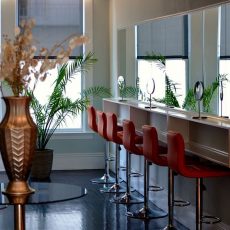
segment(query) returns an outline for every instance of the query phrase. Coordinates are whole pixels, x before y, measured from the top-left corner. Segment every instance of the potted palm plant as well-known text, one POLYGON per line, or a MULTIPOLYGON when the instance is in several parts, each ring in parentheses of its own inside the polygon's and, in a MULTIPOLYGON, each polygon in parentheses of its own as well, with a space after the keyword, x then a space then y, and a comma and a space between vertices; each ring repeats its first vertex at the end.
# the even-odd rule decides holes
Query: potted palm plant
POLYGON ((32 97, 31 104, 32 114, 38 130, 36 151, 32 165, 31 174, 31 178, 38 179, 40 180, 49 178, 51 171, 52 167, 53 155, 53 150, 47 148, 47 144, 48 144, 56 129, 61 126, 65 122, 67 117, 72 116, 77 116, 80 111, 84 111, 86 109, 90 102, 89 96, 110 96, 110 90, 102 86, 95 86, 87 89, 82 92, 81 97, 72 100, 65 95, 67 83, 71 81, 77 72, 82 72, 87 71, 90 66, 96 61, 91 52, 86 55, 82 56, 78 56, 72 63, 66 64, 61 65, 58 71, 57 77, 55 78, 54 85, 53 89, 48 98, 47 102, 45 104, 41 104, 38 99, 35 95, 33 91, 27 91, 28 96, 32 97))
POLYGON ((31 117, 29 106, 31 99, 27 94, 28 87, 30 87, 32 82, 44 81, 47 77, 47 72, 66 62, 66 61, 76 47, 86 42, 88 38, 84 36, 80 36, 72 34, 60 42, 55 44, 49 49, 44 47, 39 50, 36 47, 37 40, 33 36, 32 30, 35 25, 35 20, 21 20, 20 26, 15 28, 15 37, 9 38, 5 33, 3 36, 3 43, 1 48, 0 69, 0 87, 1 95, 5 103, 5 113, 0 124, 0 151, 2 156, 3 162, 9 181, 5 192, 9 195, 9 200, 12 195, 17 199, 16 195, 24 194, 28 194, 34 191, 30 187, 27 182, 29 175, 34 154, 37 136, 37 128, 31 117), (51 56, 56 56, 55 60, 48 59, 51 56), (34 57, 36 53, 37 58, 34 57))

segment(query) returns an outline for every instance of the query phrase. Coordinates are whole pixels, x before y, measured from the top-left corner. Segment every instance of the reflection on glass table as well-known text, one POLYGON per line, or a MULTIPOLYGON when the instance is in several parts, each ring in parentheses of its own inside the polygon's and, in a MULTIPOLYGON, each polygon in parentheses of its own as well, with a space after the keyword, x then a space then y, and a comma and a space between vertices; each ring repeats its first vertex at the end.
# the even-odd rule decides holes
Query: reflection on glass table
POLYGON ((3 183, 0 184, 2 196, 1 194, 0 198, 0 204, 14 205, 14 230, 25 230, 25 204, 43 204, 59 202, 80 198, 87 194, 87 189, 75 185, 56 183, 39 183, 35 182, 30 184, 30 186, 35 189, 35 192, 26 196, 23 196, 15 194, 12 196, 7 195, 3 195, 7 184, 3 183))

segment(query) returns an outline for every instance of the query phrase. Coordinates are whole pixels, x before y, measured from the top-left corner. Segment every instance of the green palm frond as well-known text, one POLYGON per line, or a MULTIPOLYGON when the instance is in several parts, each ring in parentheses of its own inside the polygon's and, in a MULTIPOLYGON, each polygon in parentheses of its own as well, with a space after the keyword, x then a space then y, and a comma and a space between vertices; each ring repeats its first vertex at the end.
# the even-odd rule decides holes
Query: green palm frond
POLYGON ((81 95, 82 95, 83 98, 89 98, 90 96, 97 97, 110 97, 112 96, 111 91, 110 89, 103 86, 95 86, 93 87, 88 88, 84 90, 83 90, 81 95))
POLYGON ((146 57, 144 58, 148 60, 153 60, 158 61, 164 66, 165 66, 165 62, 166 60, 164 56, 160 54, 156 54, 153 50, 151 53, 147 53, 146 57))
MULTIPOLYGON (((219 86, 219 77, 217 77, 217 78, 212 84, 207 86, 204 90, 202 102, 203 102, 203 111, 206 112, 211 112, 211 102, 213 98, 213 97, 216 93, 219 86)), ((185 109, 194 111, 198 111, 197 104, 197 103, 195 99, 194 90, 190 88, 187 94, 183 103, 182 108, 185 109)))
POLYGON ((196 106, 196 102, 194 94, 194 90, 193 89, 189 89, 189 90, 184 100, 182 107, 184 109, 193 111, 197 111, 196 106))
POLYGON ((203 111, 206 112, 211 112, 211 102, 213 97, 217 91, 217 90, 219 86, 219 82, 217 78, 212 84, 208 86, 204 89, 203 100, 203 111))
POLYGON ((136 98, 138 94, 139 90, 139 88, 134 86, 124 86, 123 88, 119 88, 119 92, 121 97, 124 98, 124 97, 129 98, 136 98))
POLYGON ((86 72, 97 60, 92 52, 90 52, 86 55, 83 55, 77 56, 73 62, 69 64, 70 65, 65 64, 61 66, 58 72, 58 77, 55 82, 55 86, 61 87, 64 92, 68 81, 69 81, 75 76, 73 75, 79 72, 86 72))
MULTIPOLYGON (((65 123, 67 117, 72 116, 77 116, 80 111, 84 111, 90 103, 89 99, 85 96, 72 100, 65 95, 66 87, 67 83, 71 81, 73 78, 79 76, 74 74, 78 72, 84 72, 88 70, 96 60, 91 52, 86 55, 77 57, 72 63, 68 64, 63 64, 58 70, 57 79, 53 82, 54 86, 53 90, 48 98, 46 105, 41 105, 39 101, 35 96, 32 91, 27 90, 27 95, 32 98, 31 104, 31 108, 33 112, 33 116, 38 129, 37 148, 41 149, 45 149, 47 144, 55 131, 60 126, 65 123)), ((102 89, 96 88, 95 90, 91 89, 91 93, 95 93, 95 95, 100 96, 100 92, 106 92, 102 89)))
POLYGON ((154 98, 155 101, 166 104, 168 106, 178 107, 179 108, 180 106, 178 101, 177 98, 178 95, 176 94, 177 92, 177 86, 178 84, 173 81, 166 75, 165 76, 165 97, 160 99, 154 98))

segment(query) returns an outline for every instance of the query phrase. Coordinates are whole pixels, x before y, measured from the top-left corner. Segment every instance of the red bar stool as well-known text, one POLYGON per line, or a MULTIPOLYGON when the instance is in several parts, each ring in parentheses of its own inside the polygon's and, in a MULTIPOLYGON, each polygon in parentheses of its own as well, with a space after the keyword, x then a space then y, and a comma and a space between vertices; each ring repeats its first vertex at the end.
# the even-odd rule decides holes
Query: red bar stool
POLYGON ((88 117, 88 124, 89 128, 93 130, 93 131, 97 133, 98 132, 97 125, 96 111, 94 107, 93 106, 89 106, 87 109, 88 117))
POLYGON ((144 202, 131 194, 130 187, 130 176, 131 154, 140 155, 142 155, 142 147, 138 146, 138 144, 142 144, 143 142, 143 137, 139 135, 136 134, 135 127, 133 122, 128 120, 123 120, 123 145, 126 150, 126 193, 121 197, 114 197, 111 201, 115 203, 126 204, 135 204, 144 202))
MULTIPOLYGON (((202 223, 216 223, 221 221, 218 217, 204 216, 202 214, 202 204, 203 200, 202 193, 203 178, 213 177, 217 177, 230 176, 230 170, 226 168, 212 164, 208 165, 204 163, 202 164, 198 161, 193 161, 188 163, 185 154, 185 149, 183 137, 178 133, 172 132, 168 132, 167 138, 168 142, 168 159, 169 173, 170 177, 168 178, 173 178, 172 174, 175 172, 185 177, 192 178, 196 178, 196 230, 202 230, 202 223), (210 219, 210 221, 207 220, 210 219)), ((169 186, 169 195, 171 191, 171 199, 169 199, 169 219, 170 221, 165 229, 176 229, 173 225, 173 194, 174 196, 173 186, 169 186)), ((169 184, 173 185, 173 180, 169 184)))
MULTIPOLYGON (((143 154, 145 158, 144 165, 144 207, 139 210, 135 212, 128 212, 127 215, 128 217, 147 220, 149 219, 158 218, 162 218, 168 215, 167 214, 167 213, 160 209, 150 209, 149 206, 149 163, 153 163, 158 165, 161 166, 167 166, 167 147, 165 146, 159 145, 157 132, 155 128, 147 125, 142 126, 143 132, 143 154)), ((156 190, 159 191, 161 190, 156 190)))
MULTIPOLYGON (((102 113, 104 112, 97 112, 93 106, 89 106, 87 109, 88 115, 88 126, 95 132, 96 132, 105 139, 108 140, 107 138, 106 131, 106 119, 105 114, 102 113), (97 114, 99 114, 98 118, 97 115, 97 114)), ((106 184, 113 184, 115 180, 109 174, 109 167, 108 163, 109 159, 107 155, 109 150, 108 145, 109 144, 107 140, 106 144, 105 157, 105 174, 100 178, 91 179, 92 184, 93 183, 106 184)))
POLYGON ((111 187, 107 188, 103 188, 100 190, 101 192, 118 193, 124 193, 126 190, 122 187, 121 186, 119 182, 120 178, 119 176, 120 160, 120 145, 124 144, 123 143, 122 139, 123 137, 123 130, 122 126, 117 125, 117 116, 113 113, 106 113, 107 125, 107 134, 108 140, 116 144, 116 148, 115 167, 115 182, 111 187))

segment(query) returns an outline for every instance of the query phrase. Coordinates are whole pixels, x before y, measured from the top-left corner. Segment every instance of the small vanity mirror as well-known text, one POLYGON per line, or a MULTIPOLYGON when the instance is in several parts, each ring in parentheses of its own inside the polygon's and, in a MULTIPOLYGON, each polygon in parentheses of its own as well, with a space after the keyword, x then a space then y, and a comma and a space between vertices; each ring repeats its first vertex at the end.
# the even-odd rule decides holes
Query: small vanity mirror
POLYGON ((121 98, 120 101, 125 101, 127 100, 124 100, 125 92, 126 83, 125 82, 125 78, 123 76, 119 76, 117 82, 118 80, 118 85, 119 93, 121 98))
POLYGON ((204 85, 202 81, 197 81, 194 86, 194 92, 195 100, 197 101, 201 101, 203 97, 204 89, 204 85))
POLYGON ((149 95, 149 106, 144 107, 146 108, 150 108, 148 109, 157 108, 154 106, 152 106, 152 94, 154 93, 155 89, 155 82, 153 78, 149 79, 146 85, 146 91, 149 95))
POLYGON ((223 107, 224 91, 224 81, 228 81, 228 78, 227 80, 226 75, 221 75, 220 80, 219 87, 219 91, 220 107, 220 116, 224 118, 230 118, 227 116, 223 116, 223 107))
POLYGON ((197 100, 198 106, 198 116, 192 118, 197 119, 205 119, 208 117, 203 117, 203 116, 201 117, 200 113, 201 103, 200 103, 203 98, 204 90, 204 85, 202 81, 197 81, 194 86, 194 95, 196 102, 197 100))

